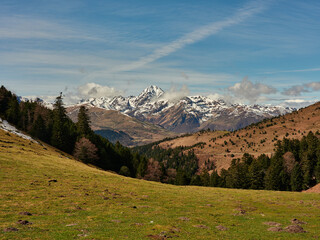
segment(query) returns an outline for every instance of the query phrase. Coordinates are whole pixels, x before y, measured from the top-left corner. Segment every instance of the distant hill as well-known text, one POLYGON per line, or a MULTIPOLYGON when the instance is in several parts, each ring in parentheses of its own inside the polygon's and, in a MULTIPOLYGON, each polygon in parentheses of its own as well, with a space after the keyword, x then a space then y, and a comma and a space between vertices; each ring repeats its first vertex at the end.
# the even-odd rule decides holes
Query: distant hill
POLYGON ((114 143, 118 141, 122 144, 128 146, 133 146, 146 144, 157 141, 167 137, 172 137, 178 134, 169 131, 159 126, 154 125, 147 122, 142 122, 133 117, 131 117, 118 111, 112 110, 107 110, 103 108, 93 107, 87 104, 82 104, 74 106, 67 108, 67 114, 75 123, 77 120, 77 116, 81 105, 84 105, 88 107, 88 113, 90 118, 91 124, 91 128, 98 134, 106 138, 114 143))
POLYGON ((310 131, 316 132, 320 130, 320 102, 319 102, 310 106, 282 116, 262 121, 256 124, 253 124, 243 129, 228 133, 220 133, 218 137, 216 132, 209 131, 209 132, 196 133, 190 136, 178 138, 160 143, 159 146, 163 148, 168 148, 180 146, 191 146, 199 160, 199 166, 201 167, 207 160, 214 162, 214 163, 218 170, 227 169, 234 158, 241 158, 245 152, 253 155, 258 156, 264 153, 270 156, 273 152, 275 143, 285 137, 291 139, 300 139, 310 131), (200 145, 192 146, 199 142, 204 143, 200 145))

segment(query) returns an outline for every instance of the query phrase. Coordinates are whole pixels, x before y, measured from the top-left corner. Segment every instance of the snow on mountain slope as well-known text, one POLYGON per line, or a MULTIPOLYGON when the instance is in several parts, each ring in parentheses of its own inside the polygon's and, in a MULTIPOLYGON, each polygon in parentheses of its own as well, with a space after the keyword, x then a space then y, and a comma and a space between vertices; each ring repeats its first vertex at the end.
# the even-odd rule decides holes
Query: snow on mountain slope
POLYGON ((215 100, 202 96, 187 96, 175 102, 171 102, 163 97, 165 92, 161 88, 152 85, 145 89, 137 96, 133 96, 125 97, 119 96, 111 98, 91 98, 87 100, 82 100, 79 104, 85 104, 90 106, 119 111, 142 121, 146 121, 158 125, 175 132, 192 132, 200 130, 203 126, 215 129, 215 121, 222 122, 227 119, 229 123, 225 128, 220 124, 218 128, 227 130, 236 129, 261 120, 265 118, 269 118, 285 114, 291 112, 295 109, 278 106, 270 106, 235 104, 229 105, 223 99, 215 100), (232 124, 232 119, 236 119, 236 124, 232 124), (209 121, 214 124, 204 124, 209 121))

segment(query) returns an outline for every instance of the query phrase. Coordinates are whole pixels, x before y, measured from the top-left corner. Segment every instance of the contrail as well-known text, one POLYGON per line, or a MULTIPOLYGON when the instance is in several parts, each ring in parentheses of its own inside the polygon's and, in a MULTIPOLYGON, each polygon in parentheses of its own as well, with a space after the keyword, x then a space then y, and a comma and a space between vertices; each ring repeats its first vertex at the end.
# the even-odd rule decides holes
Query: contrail
POLYGON ((242 22, 248 18, 264 10, 266 5, 259 1, 255 1, 238 10, 234 15, 230 17, 220 21, 211 23, 185 35, 178 39, 172 42, 167 45, 155 50, 154 52, 147 56, 143 57, 137 61, 127 65, 121 66, 118 68, 112 70, 112 72, 118 72, 134 70, 168 55, 186 46, 202 40, 208 37, 217 33, 227 27, 238 24, 242 22))

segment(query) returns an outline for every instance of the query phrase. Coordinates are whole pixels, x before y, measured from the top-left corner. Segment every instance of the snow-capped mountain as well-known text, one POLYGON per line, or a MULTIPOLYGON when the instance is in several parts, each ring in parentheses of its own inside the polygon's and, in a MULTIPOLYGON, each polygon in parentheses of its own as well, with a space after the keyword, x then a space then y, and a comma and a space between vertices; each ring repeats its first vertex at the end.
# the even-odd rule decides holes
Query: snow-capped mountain
POLYGON ((115 110, 135 118, 141 121, 144 121, 159 125, 169 130, 180 133, 185 132, 192 132, 207 128, 214 130, 234 130, 265 119, 292 112, 295 109, 278 106, 267 106, 255 105, 233 104, 227 104, 223 99, 215 100, 202 96, 186 96, 176 101, 171 101, 166 98, 166 94, 161 88, 152 85, 145 89, 137 96, 133 96, 125 97, 119 96, 111 98, 92 98, 80 101, 79 104, 84 104, 88 106, 103 108, 107 110, 115 110))

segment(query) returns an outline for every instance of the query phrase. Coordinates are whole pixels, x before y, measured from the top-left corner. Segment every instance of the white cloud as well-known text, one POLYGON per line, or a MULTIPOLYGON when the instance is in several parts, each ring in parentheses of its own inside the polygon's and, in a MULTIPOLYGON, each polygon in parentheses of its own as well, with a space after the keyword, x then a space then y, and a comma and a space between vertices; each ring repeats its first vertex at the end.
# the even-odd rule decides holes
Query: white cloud
POLYGON ((248 77, 245 77, 242 81, 228 88, 228 89, 234 96, 240 100, 250 101, 248 102, 253 103, 255 102, 262 97, 263 94, 267 95, 270 94, 275 93, 278 91, 276 89, 272 87, 265 84, 259 83, 253 83, 246 78, 248 77))
POLYGON ((225 95, 217 94, 219 93, 215 93, 213 94, 209 94, 207 97, 213 100, 215 100, 224 99, 225 97, 225 95))
POLYGON ((296 99, 287 99, 289 100, 285 100, 283 103, 279 104, 280 106, 296 108, 297 109, 302 108, 308 106, 317 102, 317 100, 312 100, 296 99))
POLYGON ((193 31, 170 43, 154 51, 150 54, 146 56, 141 58, 137 61, 133 62, 130 64, 121 66, 112 70, 112 72, 116 72, 129 71, 139 68, 147 64, 151 63, 176 51, 186 46, 202 40, 208 37, 217 33, 227 27, 233 26, 242 22, 248 18, 262 11, 265 7, 261 1, 254 1, 238 10, 234 15, 223 20, 211 23, 193 31))
POLYGON ((288 96, 300 96, 302 92, 310 92, 304 87, 306 86, 300 85, 296 85, 291 87, 287 89, 286 89, 281 93, 288 96))
POLYGON ((76 39, 95 40, 102 40, 93 37, 88 34, 84 34, 79 30, 69 27, 65 24, 56 22, 49 21, 44 19, 38 19, 25 16, 17 15, 19 16, 1 17, 0 20, 0 39, 42 39, 53 40, 62 39, 66 40, 68 39, 72 40, 76 39))
POLYGON ((175 87, 177 86, 173 86, 167 91, 163 94, 161 96, 159 99, 161 100, 162 99, 167 100, 171 102, 176 102, 185 97, 189 95, 190 92, 187 86, 185 85, 183 85, 180 90, 175 87))
POLYGON ((320 82, 312 82, 305 85, 310 88, 314 91, 319 91, 320 89, 320 82))
POLYGON ((291 87, 286 89, 282 92, 284 95, 291 96, 299 96, 304 92, 319 91, 320 89, 320 82, 312 82, 308 83, 300 85, 295 85, 291 87))
POLYGON ((304 72, 311 72, 320 71, 320 68, 313 68, 309 69, 302 69, 288 70, 276 71, 268 72, 264 72, 264 74, 269 74, 284 73, 289 73, 304 72))
POLYGON ((114 89, 116 88, 105 86, 104 86, 94 83, 87 83, 78 87, 78 92, 81 97, 86 98, 91 98, 108 97, 112 97, 120 95, 124 94, 122 93, 124 92, 114 89))

